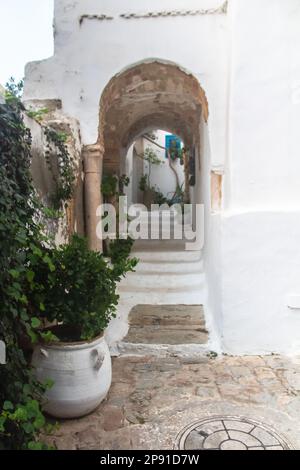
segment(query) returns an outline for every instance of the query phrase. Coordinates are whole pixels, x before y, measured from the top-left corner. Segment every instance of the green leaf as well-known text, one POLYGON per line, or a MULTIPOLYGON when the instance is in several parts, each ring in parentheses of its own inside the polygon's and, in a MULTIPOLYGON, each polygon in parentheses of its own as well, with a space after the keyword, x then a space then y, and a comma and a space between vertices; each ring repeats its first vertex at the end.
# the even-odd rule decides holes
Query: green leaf
POLYGON ((12 417, 15 420, 21 422, 25 422, 28 418, 27 410, 24 407, 20 406, 19 406, 13 414, 12 417))
POLYGON ((28 443, 28 450, 33 450, 37 451, 38 450, 43 450, 44 448, 43 444, 39 442, 32 441, 28 443))
POLYGON ((31 319, 31 327, 34 329, 36 329, 40 327, 41 323, 41 322, 38 318, 34 317, 32 318, 31 319))
POLYGON ((49 390, 50 389, 53 387, 55 382, 51 379, 47 379, 43 384, 45 388, 49 390))
POLYGON ((25 432, 27 434, 32 434, 34 432, 35 428, 33 424, 29 422, 25 422, 27 423, 22 424, 22 428, 25 432))
POLYGON ((44 417, 40 412, 34 421, 33 426, 34 424, 35 429, 39 430, 40 429, 45 425, 45 419, 44 417))
POLYGON ((23 321, 27 321, 29 318, 29 317, 26 311, 24 310, 23 310, 20 315, 20 317, 23 321))
POLYGON ((34 281, 35 273, 32 271, 27 271, 26 273, 26 277, 28 281, 28 282, 32 283, 33 279, 34 281))
POLYGON ((38 342, 38 337, 36 333, 30 329, 27 329, 27 332, 30 338, 32 343, 35 344, 38 342))
POLYGON ((43 257, 43 253, 42 253, 41 249, 36 246, 32 244, 30 246, 32 250, 33 254, 41 258, 43 257))
POLYGON ((52 261, 48 255, 45 255, 43 258, 43 260, 48 266, 51 272, 54 272, 55 271, 55 267, 53 263, 52 262, 52 261))
POLYGON ((48 332, 41 332, 40 335, 43 340, 47 343, 53 342, 57 342, 60 340, 50 331, 46 331, 48 332))
POLYGON ((26 295, 24 293, 20 298, 20 302, 24 304, 24 305, 28 305, 28 299, 26 295))
POLYGON ((25 384, 23 387, 23 394, 28 396, 29 395, 31 394, 31 386, 29 384, 25 384))
POLYGON ((9 273, 13 278, 14 279, 18 279, 20 275, 20 272, 14 269, 13 269, 9 271, 9 273))
POLYGON ((12 411, 14 408, 14 404, 13 406, 12 402, 8 401, 5 401, 3 405, 3 410, 8 411, 12 411))
POLYGON ((5 429, 4 425, 7 419, 6 417, 2 416, 0 416, 0 432, 4 432, 5 430, 5 429))

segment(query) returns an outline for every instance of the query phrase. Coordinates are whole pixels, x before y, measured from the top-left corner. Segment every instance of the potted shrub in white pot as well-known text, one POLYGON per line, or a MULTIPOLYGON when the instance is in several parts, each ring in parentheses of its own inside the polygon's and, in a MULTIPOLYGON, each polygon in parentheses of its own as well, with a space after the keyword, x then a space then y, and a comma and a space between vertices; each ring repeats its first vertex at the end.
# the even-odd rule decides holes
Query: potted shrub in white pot
MULTIPOLYGON (((70 244, 49 251, 52 268, 51 274, 44 272, 47 279, 43 284, 47 287, 41 294, 42 309, 45 313, 43 320, 55 325, 42 331, 44 340, 35 346, 32 361, 36 378, 41 382, 51 379, 53 386, 47 391, 44 409, 48 414, 58 418, 72 418, 84 416, 96 409, 108 393, 111 383, 111 359, 108 347, 105 341, 104 332, 110 321, 115 315, 118 298, 116 291, 118 281, 136 265, 136 261, 123 258, 114 264, 109 264, 101 254, 89 250, 86 241, 75 235, 70 244)), ((43 276, 42 266, 38 275, 43 276)))

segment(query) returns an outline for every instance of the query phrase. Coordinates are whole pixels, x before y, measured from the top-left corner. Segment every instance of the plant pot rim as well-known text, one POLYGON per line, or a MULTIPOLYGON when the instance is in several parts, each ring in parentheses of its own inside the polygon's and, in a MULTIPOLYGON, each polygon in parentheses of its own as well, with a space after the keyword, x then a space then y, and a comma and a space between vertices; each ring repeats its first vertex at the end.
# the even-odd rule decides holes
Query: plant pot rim
POLYGON ((98 343, 105 339, 104 336, 104 332, 101 333, 101 334, 94 338, 90 340, 74 341, 67 342, 63 341, 53 341, 49 342, 41 341, 39 342, 38 346, 45 348, 45 347, 51 349, 83 349, 87 347, 88 346, 93 346, 93 345, 98 343))

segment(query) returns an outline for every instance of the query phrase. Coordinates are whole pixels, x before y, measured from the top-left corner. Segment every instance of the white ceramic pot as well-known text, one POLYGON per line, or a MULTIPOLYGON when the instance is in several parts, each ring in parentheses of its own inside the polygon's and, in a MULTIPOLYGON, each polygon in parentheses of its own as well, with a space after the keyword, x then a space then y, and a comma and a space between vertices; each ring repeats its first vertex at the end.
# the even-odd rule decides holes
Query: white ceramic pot
POLYGON ((111 359, 109 349, 103 336, 89 342, 65 343, 54 343, 36 346, 33 354, 32 363, 35 369, 35 375, 38 380, 42 382, 48 379, 54 380, 54 386, 46 392, 46 398, 47 402, 43 409, 49 414, 58 418, 75 418, 83 416, 91 412, 96 409, 106 396, 110 388, 112 375, 111 368, 111 359))

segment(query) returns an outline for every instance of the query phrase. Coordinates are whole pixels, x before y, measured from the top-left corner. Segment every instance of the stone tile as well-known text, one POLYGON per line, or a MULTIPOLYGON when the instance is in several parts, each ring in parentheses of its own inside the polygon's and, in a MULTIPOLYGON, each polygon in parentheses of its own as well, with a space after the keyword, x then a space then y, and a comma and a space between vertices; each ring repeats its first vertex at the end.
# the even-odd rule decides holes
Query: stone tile
MULTIPOLYGON (((268 423, 280 434, 285 419, 293 420, 293 427, 284 426, 287 430, 291 429, 295 435, 298 421, 294 418, 300 415, 300 391, 298 392, 300 380, 300 364, 280 356, 256 357, 219 357, 214 360, 202 358, 192 360, 175 358, 135 357, 113 358, 113 383, 108 397, 93 414, 77 420, 62 421, 60 429, 50 439, 56 442, 59 449, 95 449, 100 450, 172 448, 177 434, 188 423, 210 415, 244 416, 268 423), (276 412, 280 415, 278 420, 276 412)), ((188 443, 189 448, 201 447, 201 442, 195 433, 188 443)), ((249 429, 234 428, 234 421, 231 421, 231 432, 249 432, 249 429)), ((241 435, 233 434, 231 443, 223 445, 235 446, 241 435)), ((254 444, 255 435, 246 438, 254 448, 259 446, 254 444)), ((266 441, 274 447, 278 444, 270 440, 266 441)), ((208 442, 207 445, 213 447, 216 442, 208 442)), ((298 445, 300 449, 300 424, 298 445)))
POLYGON ((127 336, 122 340, 126 343, 139 344, 175 345, 186 344, 206 344, 208 340, 208 333, 205 327, 205 322, 203 308, 201 305, 189 306, 191 305, 136 305, 129 314, 129 330, 127 336))
POLYGON ((218 391, 216 387, 205 387, 201 386, 197 388, 196 392, 196 396, 200 398, 205 400, 208 399, 220 399, 220 396, 218 391))
POLYGON ((233 377, 238 379, 248 377, 252 375, 252 373, 249 367, 238 365, 239 366, 234 366, 230 367, 230 371, 233 377))
POLYGON ((206 449, 217 449, 222 441, 226 441, 228 438, 227 432, 225 431, 218 431, 214 433, 207 437, 203 443, 203 448, 206 449))
POLYGON ((235 431, 230 430, 228 433, 231 439, 235 441, 239 441, 244 443, 246 446, 251 447, 259 446, 260 444, 260 442, 256 437, 244 432, 238 431, 233 430, 235 431))
POLYGON ((253 425, 245 422, 230 420, 232 421, 223 420, 224 424, 227 430, 234 430, 245 431, 243 432, 248 433, 253 429, 253 425))
POLYGON ((276 446, 280 445, 279 441, 273 436, 268 432, 263 429, 256 427, 251 433, 251 435, 257 438, 267 446, 276 446))
POLYGON ((254 375, 247 375, 249 376, 239 377, 237 380, 237 382, 241 385, 248 387, 258 387, 259 385, 258 381, 257 380, 254 375))
POLYGON ((273 370, 267 367, 255 367, 254 370, 255 375, 256 375, 258 380, 276 380, 276 375, 273 371, 273 370))
POLYGON ((108 405, 105 409, 104 411, 103 422, 103 429, 106 431, 112 431, 120 428, 124 426, 124 415, 123 411, 120 407, 112 406, 108 405))
POLYGON ((137 412, 129 411, 125 413, 125 417, 128 422, 132 424, 143 424, 145 423, 145 419, 143 415, 137 412))
POLYGON ((74 436, 64 435, 62 437, 58 438, 52 440, 51 438, 49 441, 49 445, 53 445, 59 450, 75 450, 77 449, 76 440, 74 436))
POLYGON ((300 370, 299 372, 293 371, 286 371, 284 374, 285 377, 290 387, 297 391, 300 391, 300 370))
POLYGON ((81 431, 74 433, 74 437, 76 438, 76 442, 80 443, 80 446, 86 446, 94 444, 96 441, 99 446, 100 446, 100 434, 99 429, 95 426, 88 426, 83 428, 81 431))
POLYGON ((169 325, 174 325, 181 328, 187 326, 185 325, 205 326, 205 321, 203 309, 203 306, 199 305, 136 305, 131 311, 129 315, 129 324, 135 326, 141 326, 158 325, 162 326, 169 325))

